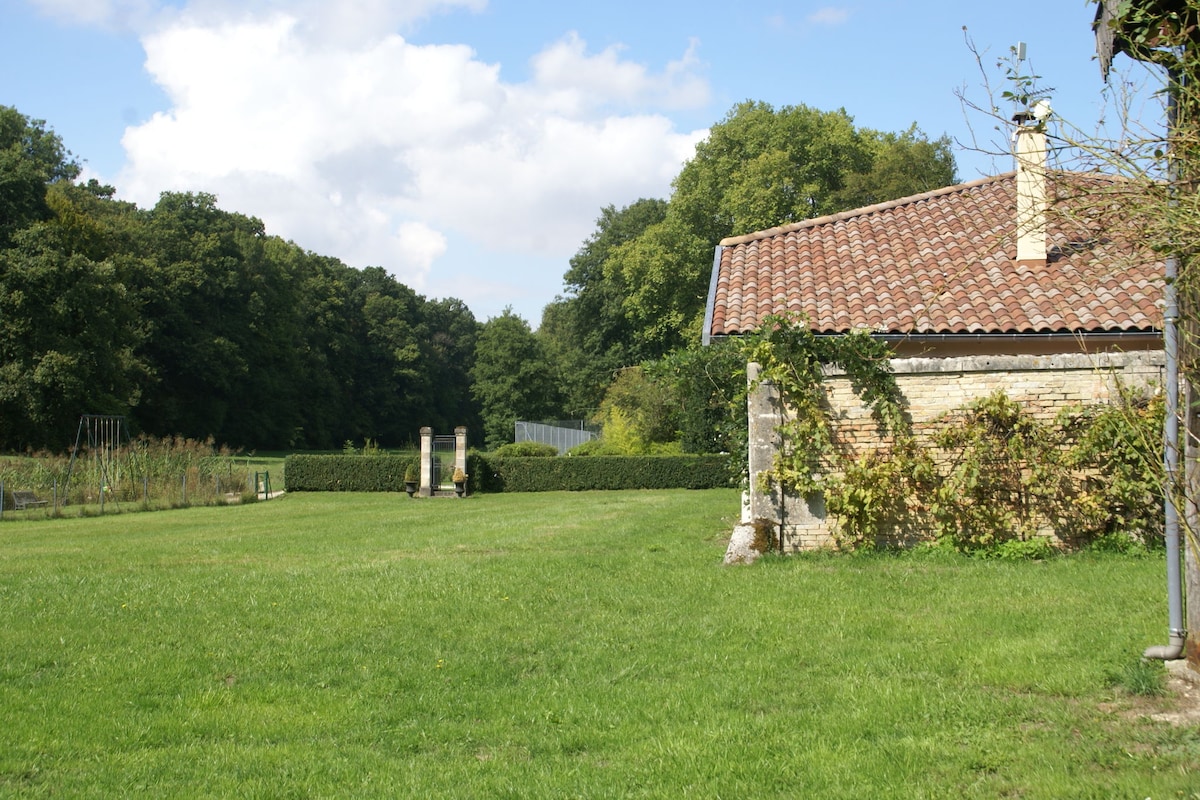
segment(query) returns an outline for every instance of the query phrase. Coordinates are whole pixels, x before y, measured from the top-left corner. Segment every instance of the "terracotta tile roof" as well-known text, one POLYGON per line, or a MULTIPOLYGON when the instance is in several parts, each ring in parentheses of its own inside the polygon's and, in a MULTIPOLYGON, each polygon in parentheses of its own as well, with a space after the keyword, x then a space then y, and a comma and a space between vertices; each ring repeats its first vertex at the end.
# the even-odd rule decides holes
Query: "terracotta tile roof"
POLYGON ((1066 195, 1099 197, 1115 180, 1069 173, 1055 173, 1050 189, 1062 197, 1048 217, 1047 262, 1016 262, 1016 173, 1008 173, 899 200, 725 240, 719 246, 708 304, 709 334, 737 334, 755 330, 769 313, 802 312, 819 333, 841 333, 859 329, 886 334, 1094 332, 1151 332, 1161 328, 1163 262, 1151 254, 1132 259, 1130 248, 1117 241, 1104 217, 1120 213, 1119 200, 1082 203, 1066 195))

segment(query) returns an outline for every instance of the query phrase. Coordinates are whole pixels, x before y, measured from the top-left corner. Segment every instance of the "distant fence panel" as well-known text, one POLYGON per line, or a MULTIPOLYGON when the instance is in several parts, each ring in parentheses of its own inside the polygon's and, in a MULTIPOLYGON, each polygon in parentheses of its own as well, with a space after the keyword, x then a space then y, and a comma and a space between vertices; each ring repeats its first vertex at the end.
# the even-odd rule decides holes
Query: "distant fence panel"
POLYGON ((581 421, 541 422, 528 422, 518 421, 515 425, 515 442, 530 441, 549 444, 557 448, 560 455, 581 444, 591 440, 598 435, 598 429, 581 421))

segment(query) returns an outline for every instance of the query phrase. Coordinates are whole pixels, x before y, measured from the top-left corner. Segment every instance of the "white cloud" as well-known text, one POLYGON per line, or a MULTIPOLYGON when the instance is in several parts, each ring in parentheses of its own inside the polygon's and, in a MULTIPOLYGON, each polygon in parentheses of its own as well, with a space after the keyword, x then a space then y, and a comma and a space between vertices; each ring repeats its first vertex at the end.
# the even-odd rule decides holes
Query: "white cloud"
POLYGON ((681 59, 668 65, 663 74, 651 74, 644 65, 621 60, 622 47, 612 46, 594 56, 587 52, 586 44, 575 31, 532 59, 536 88, 549 92, 564 113, 573 113, 612 104, 628 107, 688 108, 702 106, 709 101, 708 83, 693 73, 700 65, 695 53, 698 44, 694 39, 681 59))
MULTIPOLYGON (((208 191, 218 196, 221 207, 262 217, 269 231, 356 266, 381 265, 417 289, 464 251, 476 257, 452 268, 462 279, 506 283, 513 297, 526 290, 522 276, 486 274, 487 256, 562 257, 562 267, 592 229, 599 208, 648 196, 666 197, 670 182, 705 131, 681 133, 657 109, 696 107, 709 100, 693 43, 678 60, 657 73, 624 57, 618 47, 591 54, 580 36, 571 33, 532 58, 533 76, 528 83, 504 83, 498 65, 484 63, 465 45, 414 46, 397 33, 355 25, 331 33, 321 20, 334 4, 261 0, 221 17, 222 0, 193 3, 143 37, 147 69, 169 98, 171 109, 125 132, 127 163, 115 182, 123 197, 151 206, 163 190, 208 191)), ((444 4, 432 0, 398 5, 380 0, 352 0, 365 16, 393 27, 444 4)), ((547 300, 560 287, 545 287, 547 300)), ((491 292, 502 304, 504 291, 491 292)))
POLYGON ((74 24, 106 28, 125 29, 138 29, 149 19, 153 17, 158 4, 153 0, 30 0, 33 5, 37 7, 46 15, 74 24))
POLYGON ((423 271, 428 271, 434 262, 446 252, 447 246, 446 238, 440 233, 421 222, 410 221, 401 223, 396 233, 396 238, 399 249, 407 254, 416 262, 416 266, 423 271))
POLYGON ((810 23, 818 25, 840 25, 846 22, 851 14, 847 8, 831 7, 822 7, 807 17, 810 23))

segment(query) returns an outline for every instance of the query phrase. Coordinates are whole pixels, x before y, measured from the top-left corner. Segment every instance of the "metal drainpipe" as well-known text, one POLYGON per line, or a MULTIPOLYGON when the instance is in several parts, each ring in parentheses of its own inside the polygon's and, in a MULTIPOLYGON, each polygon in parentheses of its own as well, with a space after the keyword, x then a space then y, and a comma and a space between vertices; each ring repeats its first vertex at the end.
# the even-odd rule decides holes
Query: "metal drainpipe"
MULTIPOLYGON (((1173 253, 1167 256, 1165 267, 1165 282, 1164 345, 1166 364, 1166 403, 1164 427, 1165 514, 1164 527, 1166 552, 1169 636, 1168 644, 1148 647, 1143 654, 1145 659, 1172 660, 1182 657, 1187 636, 1183 618, 1180 558, 1180 531, 1179 516, 1174 497, 1179 464, 1179 349, 1177 324, 1179 316, 1177 287, 1178 257, 1173 253)), ((1168 78, 1167 132, 1169 140, 1176 126, 1178 95, 1181 73, 1171 69, 1168 78)), ((1168 182, 1172 196, 1169 202, 1174 203, 1173 193, 1177 182, 1177 170, 1173 157, 1168 163, 1168 182)))
POLYGON ((1166 361, 1166 404, 1164 426, 1164 464, 1165 478, 1164 527, 1167 567, 1169 644, 1148 647, 1143 654, 1145 659, 1173 660, 1181 657, 1187 639, 1183 621, 1180 558, 1180 520, 1174 497, 1179 463, 1179 423, 1178 414, 1179 396, 1178 357, 1178 309, 1175 282, 1177 274, 1177 257, 1173 254, 1166 259, 1166 269, 1164 342, 1166 361))

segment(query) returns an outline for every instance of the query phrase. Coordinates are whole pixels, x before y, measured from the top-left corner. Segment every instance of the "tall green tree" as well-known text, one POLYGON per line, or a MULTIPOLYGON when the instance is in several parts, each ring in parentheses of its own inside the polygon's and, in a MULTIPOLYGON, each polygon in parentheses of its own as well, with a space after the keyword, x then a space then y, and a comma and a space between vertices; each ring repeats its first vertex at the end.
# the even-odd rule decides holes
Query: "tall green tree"
POLYGON ((491 449, 514 440, 515 421, 545 419, 559 412, 559 400, 551 366, 539 339, 532 332, 527 322, 507 308, 502 314, 485 322, 480 329, 476 342, 476 354, 472 371, 472 395, 480 405, 486 443, 491 449))
POLYGON ((48 220, 52 215, 46 199, 47 188, 53 183, 71 181, 79 175, 80 168, 58 136, 45 127, 45 122, 27 117, 12 107, 0 105, 0 247, 5 247, 15 232, 34 222, 48 220))
POLYGON ((63 449, 71 443, 81 413, 127 414, 137 406, 148 369, 136 352, 143 338, 140 316, 132 286, 137 272, 137 258, 128 253, 128 233, 133 217, 133 206, 110 201, 111 189, 92 183, 80 187, 60 180, 48 186, 44 201, 50 215, 13 233, 7 248, 0 248, 0 447, 63 449))
POLYGON ((674 180, 671 201, 642 201, 620 212, 605 208, 595 233, 580 250, 565 277, 568 293, 548 309, 543 319, 572 409, 596 402, 615 369, 663 357, 699 340, 715 245, 724 238, 930 190, 955 182, 955 166, 948 139, 929 140, 915 125, 899 135, 857 128, 845 110, 826 112, 799 105, 776 109, 760 101, 737 104, 712 130, 674 180))
POLYGON ((629 287, 623 306, 632 333, 627 349, 642 359, 658 359, 677 348, 700 339, 701 325, 715 242, 706 239, 687 226, 679 215, 669 212, 664 221, 650 227, 639 237, 625 244, 612 253, 605 265, 606 272, 629 287))
POLYGON ((915 124, 902 134, 868 131, 868 145, 872 152, 870 169, 865 172, 856 172, 847 176, 843 188, 835 193, 834 204, 841 209, 859 208, 937 189, 956 182, 955 165, 949 137, 945 136, 930 141, 915 124))
POLYGON ((565 413, 574 418, 589 418, 598 409, 605 390, 617 369, 640 361, 642 356, 635 350, 632 324, 624 309, 630 291, 620 270, 605 270, 606 262, 618 248, 638 238, 649 228, 666 218, 667 201, 652 199, 641 199, 620 210, 611 205, 604 208, 596 222, 596 229, 570 261, 570 268, 565 275, 566 293, 545 308, 538 333, 555 365, 562 393, 565 413))
POLYGON ((654 359, 698 339, 712 266, 713 249, 721 239, 841 211, 869 202, 880 202, 947 185, 955 180, 954 161, 946 138, 931 143, 915 126, 899 136, 855 127, 845 110, 824 112, 801 105, 778 109, 761 102, 746 102, 735 106, 696 148, 696 153, 676 178, 666 218, 617 251, 604 267, 608 272, 620 272, 631 289, 624 306, 643 354, 654 359))
POLYGON ((131 257, 123 253, 130 206, 110 202, 112 190, 92 182, 79 188, 72 183, 80 169, 55 133, 10 107, 0 106, 0 447, 65 447, 80 412, 99 406, 124 411, 136 403, 142 366, 132 352, 138 340, 137 316, 127 290, 131 257))
POLYGON ((747 432, 745 410, 746 395, 745 356, 742 343, 735 339, 720 339, 705 347, 696 342, 657 361, 645 364, 646 373, 654 380, 671 386, 674 403, 674 417, 683 451, 690 453, 731 453, 733 462, 741 467, 745 465, 746 440, 747 432))
POLYGON ((483 424, 479 406, 472 393, 472 369, 475 362, 478 338, 481 326, 464 302, 454 297, 430 301, 424 306, 420 340, 426 372, 432 383, 427 389, 425 413, 420 426, 431 426, 440 431, 449 431, 458 426, 466 426, 474 438, 483 424))
POLYGON ((266 279, 257 268, 262 266, 257 240, 265 234, 260 220, 220 211, 213 195, 201 193, 165 193, 148 215, 143 231, 145 251, 153 255, 141 291, 150 332, 143 352, 154 370, 155 382, 147 387, 141 417, 149 429, 157 433, 176 433, 200 439, 210 435, 230 444, 249 445, 251 432, 261 427, 252 418, 272 426, 248 392, 257 378, 255 367, 263 364, 253 351, 259 314, 266 312, 262 292, 266 279))

